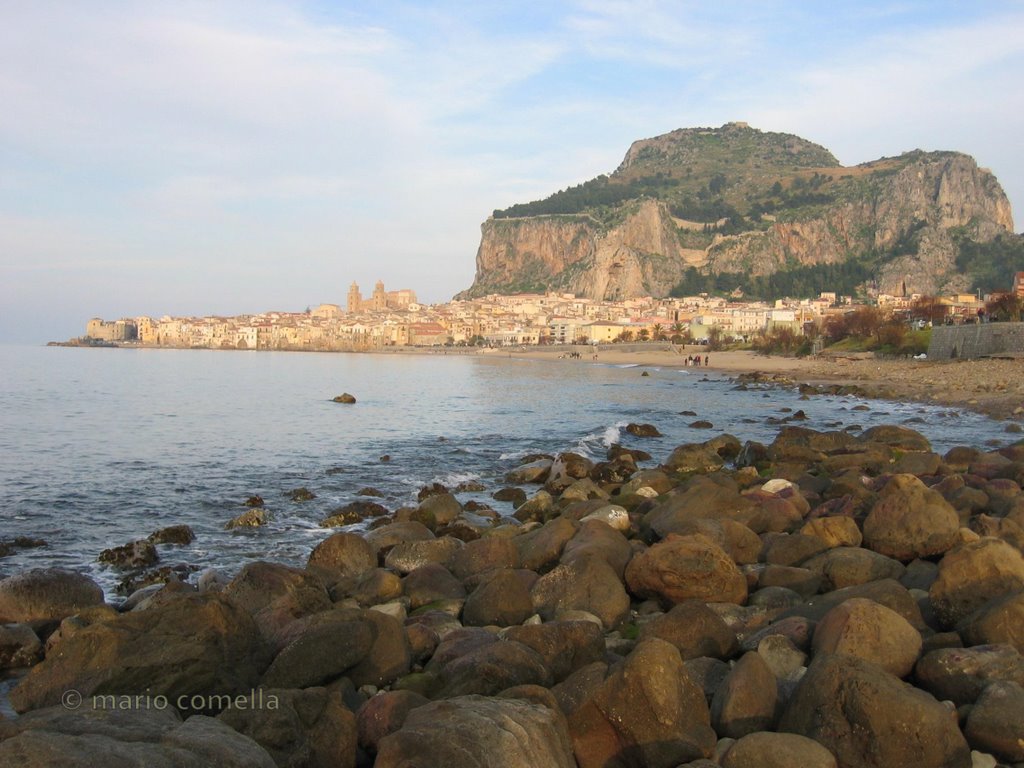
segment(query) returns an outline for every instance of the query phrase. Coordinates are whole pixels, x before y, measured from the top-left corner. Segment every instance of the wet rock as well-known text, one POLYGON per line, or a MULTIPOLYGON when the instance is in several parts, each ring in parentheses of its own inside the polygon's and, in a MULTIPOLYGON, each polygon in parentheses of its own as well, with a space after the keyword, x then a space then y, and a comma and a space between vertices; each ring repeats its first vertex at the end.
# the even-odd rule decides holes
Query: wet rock
POLYGON ((336 603, 348 598, 354 599, 363 607, 384 603, 397 599, 403 595, 403 580, 392 571, 380 568, 376 568, 341 580, 335 583, 330 590, 331 599, 336 603))
POLYGON ((514 540, 519 553, 521 567, 540 573, 544 572, 557 563, 567 542, 574 536, 579 527, 578 523, 562 517, 547 522, 540 528, 518 536, 514 540))
POLYGON ((56 568, 30 569, 0 581, 0 623, 28 623, 33 625, 60 620, 90 606, 103 604, 103 591, 90 577, 70 571, 56 568))
POLYGON ((940 560, 938 577, 929 590, 931 602, 940 620, 947 626, 952 626, 981 608, 990 600, 1024 590, 1024 556, 1016 549, 1007 543, 997 539, 986 538, 976 542, 964 544, 949 552, 940 560))
POLYGON ((996 681, 987 686, 970 710, 964 731, 968 741, 974 749, 991 754, 1008 763, 1024 763, 1024 720, 1021 716, 1024 711, 1024 687, 1014 682, 1002 682, 996 681))
POLYGON ((481 626, 494 625, 504 627, 520 624, 532 615, 534 611, 530 588, 525 579, 513 569, 495 569, 483 575, 478 585, 468 597, 463 610, 463 623, 468 626, 481 626))
POLYGON ((356 534, 343 532, 334 534, 318 544, 312 551, 306 565, 311 571, 322 574, 324 578, 336 580, 351 576, 356 576, 377 566, 377 557, 367 540, 356 534))
POLYGON ((252 508, 258 508, 264 506, 264 501, 261 495, 256 494, 248 497, 245 502, 245 506, 252 508))
POLYGON ((555 507, 554 498, 547 490, 540 489, 533 496, 518 507, 513 516, 522 523, 547 521, 552 515, 555 507))
POLYGON ((703 693, 689 676, 677 651, 671 644, 652 638, 641 642, 619 667, 569 717, 570 731, 579 768, 602 768, 612 765, 672 766, 711 755, 716 743, 703 693))
POLYGON ((578 670, 603 659, 605 654, 605 642, 601 627, 591 621, 556 621, 542 624, 515 626, 504 631, 502 635, 505 639, 518 642, 532 649, 540 655, 545 665, 551 672, 555 681, 561 682, 578 670))
POLYGON ((400 729, 380 740, 375 768, 396 768, 414 765, 447 766, 462 768, 521 768, 525 766, 543 766, 551 768, 572 768, 575 764, 564 718, 549 708, 518 699, 489 699, 478 696, 465 696, 431 703, 415 708, 409 713, 400 729))
POLYGON ((642 625, 639 636, 641 640, 653 637, 669 642, 677 649, 684 661, 701 657, 728 659, 734 655, 738 647, 736 634, 719 616, 700 601, 688 601, 677 605, 666 613, 647 621, 642 625))
POLYGON ((435 526, 442 526, 451 524, 462 512, 462 505, 451 493, 431 494, 421 501, 418 508, 419 512, 435 522, 435 526))
POLYGON ((332 402, 344 404, 356 404, 356 398, 351 394, 346 392, 336 396, 332 398, 332 402))
POLYGON ((158 557, 155 546, 147 540, 137 540, 124 545, 103 550, 98 557, 98 562, 120 569, 140 569, 156 564, 158 557))
POLYGON ((186 545, 195 540, 195 534, 191 527, 187 525, 181 524, 163 528, 151 534, 147 537, 147 541, 153 544, 163 544, 186 545))
POLYGON ((271 515, 267 510, 261 507, 255 507, 229 521, 225 526, 226 530, 245 528, 252 528, 264 526, 271 520, 271 515))
POLYGON ((725 602, 742 604, 747 596, 746 579, 729 556, 711 540, 702 535, 682 536, 670 535, 667 539, 654 545, 631 560, 625 571, 626 582, 631 592, 641 598, 657 598, 667 604, 679 603, 689 599, 698 599, 707 602, 725 602))
POLYGON ((43 647, 39 638, 29 625, 13 623, 0 625, 0 670, 30 666, 38 662, 42 656, 43 647))
POLYGON ((906 562, 916 558, 942 554, 954 546, 960 524, 955 510, 936 492, 928 488, 914 475, 895 475, 885 485, 864 522, 863 530, 865 546, 873 551, 906 562))
POLYGON ((843 655, 825 655, 815 658, 797 687, 779 724, 779 730, 806 736, 820 743, 836 756, 839 765, 881 768, 909 765, 922 768, 941 768, 970 765, 970 750, 957 725, 956 713, 925 692, 904 683, 896 677, 861 659, 843 655))
POLYGON ((59 704, 63 693, 72 688, 86 698, 103 693, 166 695, 169 699, 196 694, 241 694, 250 692, 269 661, 269 655, 250 614, 215 595, 188 595, 143 611, 135 611, 92 624, 61 640, 59 654, 51 654, 32 669, 9 696, 16 710, 23 711, 59 704))
POLYGON ((805 561, 803 567, 822 576, 822 591, 828 591, 853 586, 883 579, 902 579, 906 569, 899 561, 869 550, 851 547, 839 547, 805 561))
POLYGON ((498 501, 510 502, 514 508, 520 506, 527 500, 527 493, 520 488, 510 487, 500 489, 492 494, 492 498, 498 501))
POLYGON ((658 437, 662 436, 659 430, 654 425, 648 424, 630 423, 625 427, 625 431, 629 434, 639 437, 658 437))
POLYGON ((394 546, 385 557, 385 566, 401 574, 407 574, 418 568, 430 564, 438 564, 444 566, 450 563, 455 553, 463 547, 463 543, 458 539, 448 536, 443 536, 435 539, 402 542, 394 546))
POLYGON ((1019 652, 1024 653, 1024 593, 1015 593, 993 600, 957 625, 957 630, 969 645, 1007 644, 1013 646, 1019 652))
MULTIPOLYGON (((579 529, 566 545, 561 556, 562 563, 569 563, 582 557, 595 556, 604 560, 621 580, 626 566, 633 555, 633 551, 628 540, 619 532, 602 520, 589 515, 581 521, 579 529)), ((601 509, 615 509, 611 504, 601 509)))
POLYGON ((391 548, 404 541, 426 540, 435 538, 434 533, 421 522, 409 520, 387 524, 367 532, 364 537, 374 553, 375 560, 380 554, 386 554, 391 548))
POLYGON ((906 677, 914 667, 922 647, 921 634, 905 619, 894 611, 871 600, 860 598, 853 598, 842 603, 829 611, 818 624, 814 633, 813 648, 815 654, 844 654, 857 657, 874 664, 898 677, 906 677))
POLYGON ((524 464, 508 472, 505 477, 506 482, 517 484, 538 483, 544 483, 549 476, 553 462, 551 459, 538 459, 538 460, 524 464))
MULTIPOLYGON (((164 566, 146 571, 130 573, 119 580, 115 589, 118 594, 129 595, 150 586, 162 586, 168 584, 186 584, 192 574, 199 570, 198 566, 182 564, 164 566)), ((124 606, 125 611, 130 609, 124 606)))
POLYGON ((368 518, 381 517, 388 514, 388 509, 379 503, 363 500, 358 500, 344 505, 335 509, 320 522, 321 527, 338 527, 355 524, 368 518))
POLYGON ((267 690, 264 694, 267 700, 272 696, 275 705, 245 709, 227 709, 218 716, 219 720, 263 747, 278 766, 304 766, 308 768, 355 768, 357 732, 355 715, 342 703, 341 697, 323 688, 308 688, 304 690, 267 690))
POLYGON ((291 501, 298 503, 315 499, 317 495, 305 487, 300 487, 290 491, 288 495, 291 501))
POLYGON ((578 557, 558 566, 540 578, 533 586, 531 594, 534 610, 546 620, 553 620, 566 611, 583 610, 599 617, 606 629, 615 629, 628 615, 630 602, 619 576, 603 558, 592 554, 578 557))
POLYGON ((28 768, 42 768, 46 766, 166 766, 217 766, 221 768, 276 768, 274 761, 266 751, 252 740, 213 718, 195 715, 183 722, 174 709, 134 709, 110 711, 85 707, 74 713, 62 707, 54 707, 30 713, 12 721, 0 723, 0 764, 28 768))
POLYGON ((836 758, 827 749, 816 741, 796 734, 783 733, 761 732, 747 735, 737 740, 726 752, 721 762, 722 768, 796 768, 837 768, 836 758))
POLYGON ((860 436, 862 441, 881 443, 905 451, 918 451, 927 452, 931 451, 931 446, 928 440, 918 432, 912 429, 896 425, 879 425, 865 430, 860 436))
POLYGON ((748 652, 737 662, 713 697, 710 713, 712 725, 719 736, 738 739, 754 732, 769 730, 774 722, 777 702, 777 688, 776 679, 769 666, 756 652, 748 652))
POLYGON ((724 466, 724 460, 717 451, 702 444, 685 444, 674 449, 663 465, 666 472, 695 472, 704 473, 716 471, 724 466))
POLYGON ((573 481, 589 477, 594 467, 594 463, 582 455, 570 452, 557 454, 552 464, 550 473, 545 486, 551 493, 556 493, 571 485, 573 481))
POLYGON ((940 699, 953 701, 957 706, 973 703, 990 683, 997 680, 1014 682, 1024 686, 1024 659, 1013 647, 1006 645, 989 645, 970 648, 943 648, 931 651, 922 657, 915 668, 915 676, 920 686, 940 699))

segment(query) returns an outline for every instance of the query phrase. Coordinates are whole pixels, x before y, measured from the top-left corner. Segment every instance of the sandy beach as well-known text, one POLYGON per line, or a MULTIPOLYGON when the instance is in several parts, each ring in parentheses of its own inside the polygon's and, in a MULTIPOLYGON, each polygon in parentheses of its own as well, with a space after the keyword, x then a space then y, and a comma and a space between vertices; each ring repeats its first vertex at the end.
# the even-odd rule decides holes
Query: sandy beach
MULTIPOLYGON (((785 385, 808 384, 812 385, 847 384, 857 386, 866 397, 924 402, 968 409, 1003 419, 1024 420, 1024 360, 996 359, 944 361, 877 359, 870 355, 831 358, 822 356, 802 358, 764 355, 750 351, 729 351, 711 352, 700 346, 675 347, 663 344, 600 347, 595 361, 593 351, 584 350, 578 362, 582 365, 596 363, 658 367, 685 367, 687 356, 707 356, 709 360, 706 370, 733 374, 761 372, 767 378, 785 385)), ((494 350, 490 354, 509 354, 517 359, 556 360, 576 347, 532 347, 509 351, 494 350)))

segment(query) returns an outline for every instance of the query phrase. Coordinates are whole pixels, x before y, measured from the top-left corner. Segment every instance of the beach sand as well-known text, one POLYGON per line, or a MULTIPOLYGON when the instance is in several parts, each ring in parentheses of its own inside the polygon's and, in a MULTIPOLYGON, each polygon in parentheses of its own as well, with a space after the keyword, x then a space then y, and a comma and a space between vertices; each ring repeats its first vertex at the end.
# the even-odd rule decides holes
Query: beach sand
POLYGON ((487 350, 490 354, 537 360, 555 360, 574 350, 580 351, 579 365, 595 363, 657 367, 684 367, 689 355, 708 356, 710 365, 701 369, 734 375, 759 372, 783 385, 809 384, 814 385, 844 384, 857 386, 865 397, 923 402, 973 410, 1001 419, 1024 421, 1024 359, 995 359, 938 361, 874 358, 872 354, 833 358, 823 356, 800 358, 777 355, 769 356, 749 351, 727 351, 711 352, 700 346, 675 347, 666 344, 634 345, 599 348, 596 361, 593 350, 581 347, 527 347, 510 350, 487 350))

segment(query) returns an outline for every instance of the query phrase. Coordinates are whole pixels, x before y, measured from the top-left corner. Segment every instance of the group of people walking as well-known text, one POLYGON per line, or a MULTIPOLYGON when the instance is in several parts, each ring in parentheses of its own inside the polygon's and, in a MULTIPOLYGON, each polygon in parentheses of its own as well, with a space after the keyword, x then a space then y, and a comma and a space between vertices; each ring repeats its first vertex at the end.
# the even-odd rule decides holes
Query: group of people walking
MULTIPOLYGON (((700 367, 702 364, 702 359, 700 355, 691 355, 686 358, 686 365, 700 367)), ((709 356, 705 355, 703 359, 703 364, 705 367, 709 365, 709 356)))

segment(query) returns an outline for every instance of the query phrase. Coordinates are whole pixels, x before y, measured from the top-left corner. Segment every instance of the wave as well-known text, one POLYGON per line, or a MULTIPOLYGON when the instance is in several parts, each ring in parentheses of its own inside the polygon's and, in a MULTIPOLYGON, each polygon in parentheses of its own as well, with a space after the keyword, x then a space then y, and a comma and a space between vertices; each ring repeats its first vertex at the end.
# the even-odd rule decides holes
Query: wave
POLYGON ((573 450, 589 458, 593 456, 600 448, 607 449, 613 444, 620 442, 623 428, 627 425, 628 421, 621 421, 607 427, 603 431, 591 433, 580 438, 573 450))

